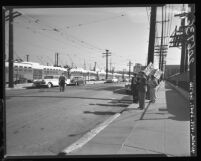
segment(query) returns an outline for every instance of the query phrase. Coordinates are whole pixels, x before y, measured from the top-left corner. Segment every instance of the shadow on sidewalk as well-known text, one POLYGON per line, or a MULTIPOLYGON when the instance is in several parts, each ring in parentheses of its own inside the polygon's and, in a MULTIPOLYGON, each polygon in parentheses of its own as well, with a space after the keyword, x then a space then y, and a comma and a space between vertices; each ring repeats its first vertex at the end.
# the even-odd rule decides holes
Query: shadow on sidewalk
POLYGON ((117 113, 118 112, 104 111, 95 111, 93 112, 89 111, 85 111, 82 113, 89 114, 102 115, 113 115, 117 113))
POLYGON ((169 119, 171 119, 181 121, 189 121, 190 119, 190 112, 188 106, 188 104, 189 102, 181 96, 174 90, 171 88, 166 84, 165 87, 165 89, 168 89, 165 94, 166 96, 167 110, 170 114, 174 115, 173 117, 169 117, 169 119))

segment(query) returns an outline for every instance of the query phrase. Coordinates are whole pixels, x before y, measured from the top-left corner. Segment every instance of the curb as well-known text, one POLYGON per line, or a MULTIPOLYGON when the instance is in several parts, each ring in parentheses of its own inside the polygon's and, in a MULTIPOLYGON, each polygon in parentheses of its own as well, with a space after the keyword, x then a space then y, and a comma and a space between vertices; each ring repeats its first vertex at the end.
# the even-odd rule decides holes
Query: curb
POLYGON ((63 150, 60 154, 67 155, 72 152, 74 152, 82 147, 92 139, 101 131, 106 127, 118 117, 122 114, 119 113, 116 113, 116 114, 110 117, 105 121, 99 125, 95 128, 91 130, 82 137, 72 144, 63 150))
POLYGON ((30 84, 26 84, 22 85, 24 84, 19 85, 15 85, 13 86, 15 87, 11 88, 5 86, 5 89, 8 90, 13 90, 22 89, 26 89, 28 87, 32 87, 32 83, 30 84))
POLYGON ((189 100, 189 92, 188 92, 181 88, 177 86, 176 86, 173 84, 167 81, 166 81, 170 86, 174 88, 177 92, 187 100, 189 100))

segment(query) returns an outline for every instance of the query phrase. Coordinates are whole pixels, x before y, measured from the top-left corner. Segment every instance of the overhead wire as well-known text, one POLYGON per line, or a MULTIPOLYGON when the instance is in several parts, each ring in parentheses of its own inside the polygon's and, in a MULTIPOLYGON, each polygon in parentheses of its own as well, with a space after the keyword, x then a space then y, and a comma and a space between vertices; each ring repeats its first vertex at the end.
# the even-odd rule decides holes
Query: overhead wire
MULTIPOLYGON (((27 17, 30 17, 35 20, 33 21, 39 25, 43 25, 40 23, 42 22, 44 26, 49 27, 51 30, 48 31, 52 31, 60 33, 61 36, 65 33, 61 32, 61 29, 58 29, 58 28, 54 26, 53 28, 52 25, 50 25, 46 23, 45 23, 37 18, 33 17, 35 16, 30 16, 23 14, 24 15, 27 17)), ((85 43, 83 44, 89 45, 94 48, 99 50, 103 50, 101 49, 100 48, 95 46, 91 44, 86 42, 86 41, 81 40, 77 38, 76 37, 69 34, 67 34, 68 36, 69 38, 69 36, 78 42, 82 44, 85 43)), ((44 28, 41 30, 47 30, 49 29, 44 29, 44 28)), ((74 43, 72 40, 70 41, 74 43)), ((90 47, 89 49, 91 49, 90 47)))
MULTIPOLYGON (((26 29, 31 30, 34 34, 39 33, 49 38, 50 37, 54 38, 53 39, 58 41, 64 44, 65 45, 67 44, 65 42, 60 40, 60 39, 55 38, 51 36, 47 35, 43 33, 40 32, 42 31, 36 31, 30 28, 31 27, 26 28, 28 27, 25 27, 26 29)), ((44 47, 44 46, 41 48, 43 48, 48 49, 44 47)), ((55 50, 52 49, 53 52, 54 51, 55 53, 55 50)), ((49 49, 50 51, 51 51, 51 49, 49 49)), ((39 46, 38 44, 37 46, 39 46)), ((35 44, 35 46, 36 46, 36 45, 35 44)), ((40 47, 41 47, 41 46, 40 45, 40 47)), ((81 53, 81 52, 80 51, 80 53, 81 53)), ((72 58, 71 59, 72 61, 72 58)))
MULTIPOLYGON (((47 23, 44 24, 44 22, 37 18, 36 18, 33 16, 31 16, 23 14, 26 18, 28 18, 29 23, 33 22, 39 25, 41 25, 41 22, 43 22, 43 24, 43 25, 48 27, 49 28, 50 28, 49 32, 50 31, 60 32, 61 33, 59 34, 64 36, 64 32, 59 31, 62 30, 57 28, 58 27, 52 27, 52 25, 47 25, 47 23), (32 18, 34 20, 30 20, 28 17, 32 18)), ((73 43, 75 43, 75 41, 79 42, 79 45, 86 48, 86 47, 90 49, 94 49, 101 50, 101 51, 105 49, 102 49, 91 44, 85 41, 79 39, 72 35, 68 34, 67 35, 67 36, 72 38, 74 40, 67 40, 70 41, 73 43), (88 47, 89 45, 90 47, 90 48, 88 47), (82 45, 84 44, 85 46, 82 45)), ((42 30, 47 30, 49 29, 44 29, 44 26, 42 30)), ((35 33, 38 31, 32 31, 35 33)), ((125 15, 120 15, 123 16, 125 15)), ((119 17, 121 16, 116 16, 119 17)), ((77 43, 76 44, 77 46, 77 43)))
MULTIPOLYGON (((66 42, 62 41, 62 40, 51 36, 46 34, 43 32, 42 32, 39 30, 35 31, 37 30, 33 30, 29 27, 26 27, 26 29, 32 30, 33 33, 37 33, 41 32, 39 33, 51 39, 52 40, 53 39, 62 43, 66 46, 66 42)), ((73 46, 77 48, 78 47, 74 45, 76 44, 72 41, 70 42, 73 42, 73 46)))
POLYGON ((92 24, 101 22, 115 19, 121 17, 125 16, 125 14, 121 14, 120 16, 116 16, 108 18, 104 18, 106 19, 92 21, 88 23, 81 23, 79 24, 66 26, 66 29, 72 29, 70 28, 80 27, 92 24))

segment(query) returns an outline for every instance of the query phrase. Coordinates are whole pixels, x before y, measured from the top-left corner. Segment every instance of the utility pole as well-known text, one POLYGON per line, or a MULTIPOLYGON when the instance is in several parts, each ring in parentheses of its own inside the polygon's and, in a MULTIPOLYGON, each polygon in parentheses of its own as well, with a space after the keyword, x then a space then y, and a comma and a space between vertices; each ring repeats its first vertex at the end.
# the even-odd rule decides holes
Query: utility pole
POLYGON ((13 44, 14 46, 13 41, 13 9, 11 8, 9 8, 9 87, 12 88, 14 87, 13 80, 13 47, 14 49, 13 44))
POLYGON ((56 52, 55 54, 55 65, 54 66, 58 65, 57 64, 57 60, 56 62, 57 57, 56 56, 56 52))
MULTIPOLYGON (((2 12, 2 25, 3 23, 2 27, 2 31, 3 43, 3 54, 2 61, 4 63, 0 65, 2 66, 0 67, 2 74, 4 70, 5 72, 5 61, 6 57, 5 50, 5 16, 6 8, 2 7, 3 11, 2 12)), ((4 90, 1 90, 1 96, 3 96, 3 99, 2 100, 5 98, 5 88, 3 88, 4 90)), ((5 81, 5 74, 2 75, 3 79, 0 83, 3 85, 5 81)), ((3 101, 2 101, 2 105, 4 104, 3 101)), ((3 121, 2 123, 2 128, 3 126, 3 121)), ((5 152, 5 150, 2 151, 5 152)))
POLYGON ((86 64, 84 59, 84 70, 86 70, 86 64))
POLYGON ((185 31, 186 30, 185 21, 185 20, 187 15, 188 14, 183 11, 183 13, 174 15, 176 18, 177 16, 181 18, 181 25, 177 31, 177 27, 176 25, 174 33, 170 36, 172 39, 173 40, 169 42, 171 43, 170 47, 181 47, 181 52, 180 69, 180 73, 182 73, 188 70, 188 62, 187 45, 187 41, 185 31))
POLYGON ((162 54, 164 53, 162 53, 163 39, 163 5, 162 7, 162 22, 161 20, 162 25, 160 26, 162 26, 161 33, 161 48, 159 58, 159 69, 163 70, 162 69, 162 64, 161 66, 162 62, 162 54))
POLYGON ((14 87, 13 80, 13 61, 14 63, 13 57, 14 53, 13 52, 14 47, 13 36, 13 28, 14 18, 19 16, 22 15, 21 13, 17 12, 13 12, 13 10, 10 6, 10 8, 4 10, 3 12, 7 10, 9 11, 9 15, 8 15, 2 18, 5 18, 5 21, 9 21, 9 88, 13 88, 14 87))
POLYGON ((29 55, 26 55, 27 59, 27 62, 29 62, 29 55))
POLYGON ((110 50, 106 50, 106 53, 101 53, 106 56, 106 80, 108 77, 108 56, 111 56, 111 52, 108 51, 110 50))
POLYGON ((110 58, 110 73, 112 70, 112 63, 110 58))
POLYGON ((152 6, 151 9, 150 25, 149 41, 148 53, 147 66, 150 62, 154 63, 154 53, 155 37, 155 32, 156 26, 155 28, 156 24, 156 14, 157 10, 156 6, 152 6))
POLYGON ((57 62, 56 65, 58 68, 58 57, 59 53, 55 53, 57 54, 57 60, 56 58, 57 62))
POLYGON ((94 64, 94 71, 96 71, 96 61, 94 64))
POLYGON ((132 64, 130 60, 128 65, 129 67, 129 81, 130 79, 130 74, 131 66, 133 63, 132 64))
POLYGON ((155 56, 159 56, 160 57, 161 55, 161 64, 159 61, 159 65, 162 65, 158 67, 162 67, 158 69, 163 69, 164 63, 165 60, 164 60, 167 54, 168 45, 161 45, 163 46, 159 45, 161 46, 154 46, 156 47, 155 50, 155 54, 156 52, 155 56))
POLYGON ((122 79, 124 80, 125 69, 123 69, 122 79))

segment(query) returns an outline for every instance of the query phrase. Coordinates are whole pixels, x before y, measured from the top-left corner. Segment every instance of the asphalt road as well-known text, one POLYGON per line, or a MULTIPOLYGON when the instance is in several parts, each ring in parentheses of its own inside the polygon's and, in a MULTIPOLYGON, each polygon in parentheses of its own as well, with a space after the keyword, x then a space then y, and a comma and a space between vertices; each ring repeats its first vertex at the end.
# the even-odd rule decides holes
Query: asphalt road
POLYGON ((97 126, 111 116, 125 109, 131 103, 131 97, 124 92, 124 84, 93 84, 95 85, 77 86, 79 87, 68 86, 64 92, 59 92, 59 87, 50 88, 14 90, 6 91, 6 138, 7 152, 8 156, 29 155, 56 155, 76 141, 89 131, 97 126))

